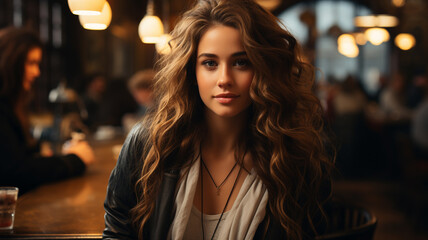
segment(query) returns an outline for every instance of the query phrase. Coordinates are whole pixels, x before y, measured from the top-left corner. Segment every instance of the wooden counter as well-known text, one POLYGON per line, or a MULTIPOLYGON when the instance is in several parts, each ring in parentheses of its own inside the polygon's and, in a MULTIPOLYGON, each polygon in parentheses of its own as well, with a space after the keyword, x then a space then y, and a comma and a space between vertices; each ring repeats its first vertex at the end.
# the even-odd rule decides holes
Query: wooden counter
POLYGON ((50 184, 44 185, 19 197, 16 211, 14 228, 12 232, 4 232, 0 231, 0 239, 101 239, 103 228, 104 230, 104 210, 103 205, 109 176, 116 163, 112 148, 115 145, 122 144, 124 139, 120 139, 112 141, 98 142, 90 143, 94 148, 97 161, 89 167, 83 176, 70 179, 50 184))

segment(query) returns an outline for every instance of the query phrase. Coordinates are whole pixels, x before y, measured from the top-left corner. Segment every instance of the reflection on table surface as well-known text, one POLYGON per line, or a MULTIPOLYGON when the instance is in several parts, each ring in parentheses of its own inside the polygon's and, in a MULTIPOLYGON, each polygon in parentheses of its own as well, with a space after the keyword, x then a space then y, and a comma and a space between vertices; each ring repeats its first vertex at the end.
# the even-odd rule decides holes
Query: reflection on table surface
POLYGON ((83 176, 78 177, 54 183, 44 185, 19 197, 16 210, 15 221, 13 232, 0 232, 0 238, 12 239, 100 239, 104 226, 104 212, 103 205, 109 176, 116 163, 116 159, 113 152, 113 148, 123 143, 123 139, 116 139, 114 140, 93 142, 94 151, 96 155, 97 161, 89 167, 83 176))

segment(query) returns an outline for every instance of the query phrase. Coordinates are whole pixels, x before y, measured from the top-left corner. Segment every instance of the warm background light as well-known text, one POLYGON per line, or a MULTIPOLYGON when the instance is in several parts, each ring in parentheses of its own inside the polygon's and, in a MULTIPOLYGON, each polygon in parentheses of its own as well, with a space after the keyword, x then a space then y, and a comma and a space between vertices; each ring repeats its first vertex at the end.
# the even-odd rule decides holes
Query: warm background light
POLYGON ((162 36, 158 38, 158 41, 155 46, 158 53, 161 54, 168 54, 171 52, 171 48, 169 45, 169 43, 171 39, 171 35, 169 34, 163 34, 162 36))
POLYGON ((163 35, 164 31, 163 29, 163 25, 159 17, 150 15, 146 15, 141 21, 138 28, 138 32, 141 39, 144 43, 156 43, 159 39, 159 37, 163 35))
POLYGON ((398 35, 397 35, 395 39, 395 45, 401 49, 402 50, 408 50, 412 48, 415 45, 416 41, 412 34, 402 33, 398 35))
POLYGON ((379 15, 375 16, 373 15, 370 15, 366 16, 358 16, 354 18, 354 22, 355 26, 360 27, 394 27, 398 25, 398 18, 394 16, 388 15, 379 15))
POLYGON ((367 41, 367 39, 364 33, 358 32, 359 33, 355 33, 354 36, 355 40, 358 45, 365 45, 367 41))
POLYGON ((68 0, 68 4, 71 12, 76 15, 100 15, 106 1, 107 0, 68 0))
POLYGON ((399 7, 403 7, 405 5, 406 1, 404 0, 393 0, 391 1, 394 6, 399 7))
POLYGON ((388 15, 378 15, 377 18, 377 27, 394 27, 398 25, 398 18, 394 16, 388 15))
POLYGON ((370 28, 365 31, 366 38, 374 45, 379 45, 389 40, 389 35, 388 31, 382 28, 370 28))
POLYGON ((107 1, 105 3, 103 9, 100 15, 79 15, 79 19, 80 23, 85 29, 92 30, 103 30, 107 28, 111 22, 112 14, 111 8, 107 1))
POLYGON ((376 25, 377 21, 375 16, 358 16, 354 18, 354 22, 355 26, 360 27, 372 27, 376 25))
POLYGON ((153 44, 158 42, 160 37, 164 34, 163 24, 159 17, 157 17, 154 13, 154 1, 152 0, 148 0, 146 13, 142 20, 140 22, 138 28, 138 32, 141 39, 143 43, 153 44))
POLYGON ((353 43, 355 42, 354 37, 350 34, 343 34, 339 36, 338 39, 338 44, 345 43, 353 43))
POLYGON ((359 52, 358 46, 356 45, 354 37, 350 34, 343 34, 339 36, 338 41, 338 51, 343 55, 350 58, 354 58, 358 56, 359 52))

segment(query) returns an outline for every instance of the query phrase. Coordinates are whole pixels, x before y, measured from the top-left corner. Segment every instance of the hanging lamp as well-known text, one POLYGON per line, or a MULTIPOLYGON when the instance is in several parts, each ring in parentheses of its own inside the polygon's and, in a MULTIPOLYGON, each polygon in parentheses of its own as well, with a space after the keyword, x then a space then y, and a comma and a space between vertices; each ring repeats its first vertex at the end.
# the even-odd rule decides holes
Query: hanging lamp
POLYGON ((389 40, 390 35, 389 35, 388 31, 383 28, 370 28, 365 31, 366 38, 374 45, 379 45, 389 40))
POLYGON ((358 16, 354 18, 354 22, 355 26, 360 27, 394 27, 398 25, 399 21, 397 17, 389 15, 383 14, 379 14, 381 15, 376 15, 358 16))
POLYGON ((170 11, 169 0, 163 0, 162 5, 162 13, 164 21, 164 31, 165 33, 161 35, 156 43, 155 47, 157 52, 162 55, 168 54, 171 52, 172 44, 172 40, 171 42, 172 36, 168 33, 169 31, 169 17, 170 11))
POLYGON ((343 34, 341 35, 340 35, 337 42, 338 44, 338 52, 345 56, 350 58, 354 58, 358 56, 359 54, 359 50, 354 38, 351 34, 343 34))
POLYGON ((140 37, 144 44, 145 43, 153 44, 157 42, 158 42, 160 36, 163 35, 164 31, 162 22, 161 22, 160 18, 154 15, 154 7, 153 0, 149 0, 147 6, 147 10, 146 14, 139 24, 138 31, 140 37))
POLYGON ((68 0, 68 5, 70 9, 71 12, 76 15, 100 15, 106 1, 107 0, 68 0))
POLYGON ((406 33, 401 33, 396 36, 395 41, 394 41, 396 46, 400 48, 402 50, 408 50, 412 48, 413 48, 416 43, 416 41, 413 35, 406 33))
POLYGON ((392 4, 396 7, 403 7, 406 3, 406 1, 404 0, 391 0, 392 4))
POLYGON ((155 46, 158 53, 163 55, 165 54, 169 54, 171 51, 172 46, 170 46, 172 37, 171 36, 170 34, 162 34, 164 35, 160 36, 155 46))
POLYGON ((79 21, 83 28, 90 30, 105 30, 109 25, 111 21, 112 15, 111 7, 110 6, 108 2, 106 1, 100 15, 79 15, 79 21))

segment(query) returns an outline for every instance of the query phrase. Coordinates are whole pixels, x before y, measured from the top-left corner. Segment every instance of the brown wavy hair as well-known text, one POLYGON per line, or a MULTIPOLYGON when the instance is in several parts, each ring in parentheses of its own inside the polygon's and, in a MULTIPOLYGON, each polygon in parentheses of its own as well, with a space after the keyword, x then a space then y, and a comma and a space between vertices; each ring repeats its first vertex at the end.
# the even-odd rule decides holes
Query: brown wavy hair
POLYGON ((42 48, 42 43, 36 34, 30 30, 21 28, 8 27, 0 30, 0 98, 4 98, 10 101, 14 105, 18 102, 18 98, 22 97, 23 85, 23 81, 25 70, 25 63, 29 51, 35 48, 42 48))
POLYGON ((329 186, 332 161, 326 151, 323 127, 322 109, 319 101, 313 93, 314 77, 314 67, 303 61, 296 40, 281 24, 278 19, 251 0, 202 0, 197 2, 193 8, 185 13, 172 32, 171 53, 161 57, 157 64, 158 71, 154 88, 156 99, 155 110, 145 119, 145 124, 149 131, 142 158, 143 165, 136 186, 138 202, 131 212, 133 222, 138 231, 139 238, 143 237, 143 228, 154 210, 156 196, 166 168, 180 168, 191 165, 194 147, 200 143, 203 133, 203 105, 198 92, 195 73, 195 63, 198 44, 202 36, 212 25, 223 25, 232 27, 240 31, 244 48, 254 69, 254 77, 250 89, 251 102, 247 141, 256 172, 267 187, 269 196, 267 211, 269 220, 276 219, 285 231, 289 239, 300 239, 317 234, 313 218, 323 212, 321 206, 326 197, 322 197, 322 184, 329 186), (309 231, 301 226, 306 224, 310 226, 309 231))
MULTIPOLYGON (((33 92, 26 92, 23 87, 23 83, 25 71, 25 61, 26 63, 28 53, 35 48, 43 48, 41 40, 38 37, 36 33, 29 29, 21 28, 9 27, 0 30, 0 100, 5 101, 10 104, 21 125, 22 129, 29 129, 30 125, 27 108, 30 102, 33 92)), ((35 144, 35 142, 29 131, 24 131, 27 144, 31 145, 35 144)))

